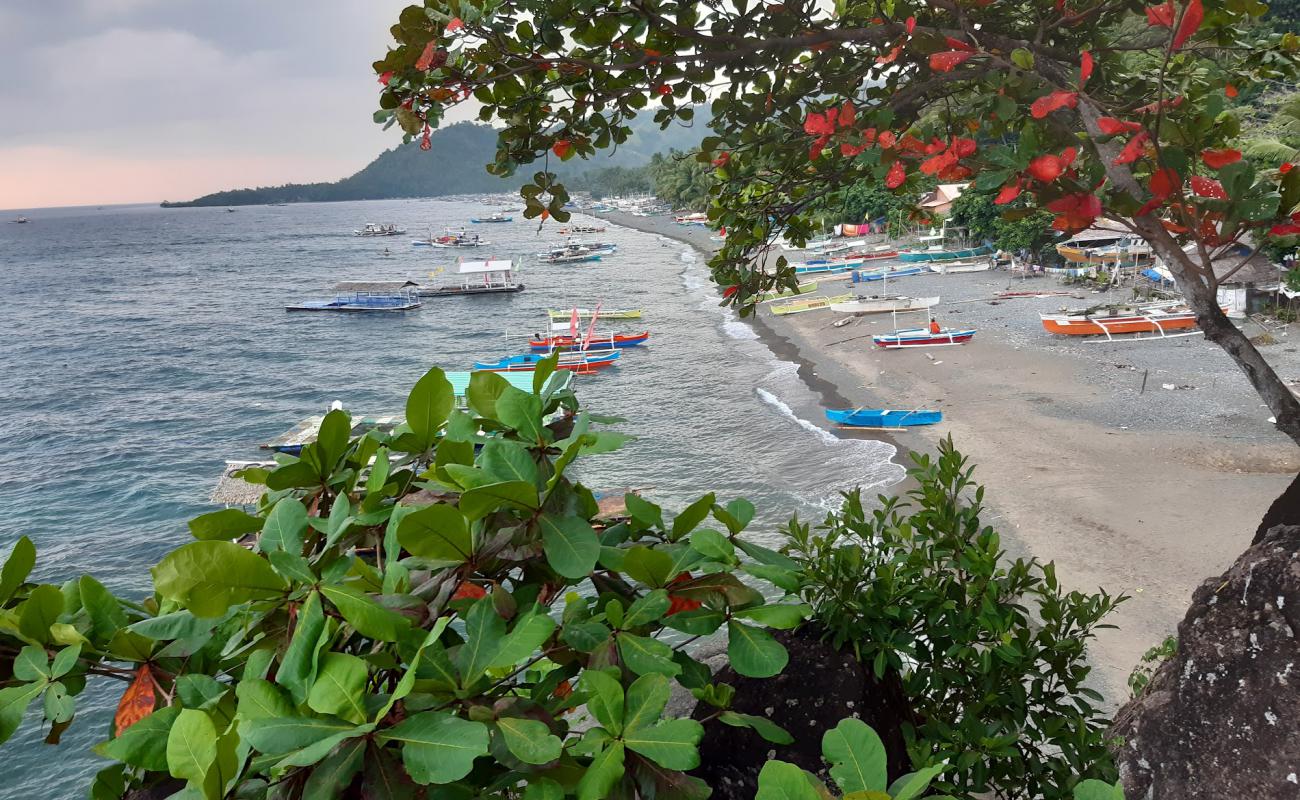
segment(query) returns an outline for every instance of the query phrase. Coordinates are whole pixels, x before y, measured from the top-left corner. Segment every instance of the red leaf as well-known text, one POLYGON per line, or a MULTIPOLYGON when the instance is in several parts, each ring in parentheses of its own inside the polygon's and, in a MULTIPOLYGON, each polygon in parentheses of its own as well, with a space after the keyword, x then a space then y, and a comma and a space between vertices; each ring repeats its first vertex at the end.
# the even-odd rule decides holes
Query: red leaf
POLYGON ((427 122, 424 126, 419 147, 423 151, 429 151, 431 148, 431 129, 427 122))
POLYGON ((854 122, 856 118, 856 110, 852 101, 847 101, 839 108, 838 119, 838 123, 839 127, 850 127, 854 122))
POLYGON ((1241 160, 1242 154, 1240 150, 1228 148, 1222 149, 1208 149, 1202 152, 1202 161, 1209 167, 1213 169, 1218 170, 1230 164, 1241 160))
POLYGON ((895 146, 897 139, 895 134, 891 131, 886 130, 880 133, 878 139, 879 146, 883 149, 889 149, 895 146))
POLYGON ((663 96, 671 94, 673 90, 672 87, 666 84, 661 84, 656 87, 656 92, 661 96, 663 96))
POLYGON ((1176 50, 1181 48, 1183 44, 1197 32, 1203 20, 1204 14, 1201 0, 1191 0, 1185 8, 1180 22, 1173 39, 1171 49, 1176 50))
POLYGON ((1112 162, 1116 165, 1133 163, 1143 155, 1145 150, 1145 146, 1150 137, 1146 131, 1141 131, 1131 138, 1117 157, 1112 162))
POLYGON ((886 188, 895 189, 902 185, 906 179, 906 172, 902 162, 896 160, 889 169, 885 181, 886 188))
POLYGON ((1021 192, 1021 185, 1019 179, 1017 181, 1004 185, 994 201, 994 205, 1002 205, 1007 204, 1016 199, 1021 192))
POLYGON ((914 16, 909 16, 905 23, 905 27, 908 34, 910 35, 914 32, 916 25, 916 20, 914 16))
POLYGON ((1031 105, 1031 116, 1036 119, 1042 119, 1054 111, 1064 107, 1073 108, 1077 105, 1077 93, 1058 90, 1036 100, 1031 105))
POLYGON ((903 50, 904 45, 900 43, 892 48, 886 55, 878 56, 875 61, 876 64, 886 64, 891 63, 896 60, 903 50))
POLYGON ((739 285, 730 285, 725 288, 723 292, 723 298, 729 298, 735 295, 739 290, 739 285))
POLYGON ((1172 0, 1167 0, 1166 2, 1155 6, 1149 6, 1145 9, 1149 26, 1166 27, 1172 27, 1176 14, 1176 9, 1172 0))
POLYGON ((470 581, 466 581, 461 583, 451 598, 452 601, 465 599, 474 600, 480 599, 487 596, 486 590, 480 586, 470 581))
POLYGON ((1236 87, 1232 84, 1226 84, 1224 89, 1225 95, 1229 98, 1234 98, 1238 96, 1238 91, 1236 87))
POLYGON ((444 33, 451 33, 461 29, 465 26, 463 22, 459 17, 457 17, 450 20, 445 27, 444 33))
POLYGON ((929 60, 929 65, 931 69, 937 72, 950 72, 958 66, 963 63, 975 54, 967 51, 945 51, 932 54, 929 60))
POLYGON ((1141 130, 1142 126, 1138 123, 1120 120, 1112 117, 1098 117, 1098 126, 1102 133, 1108 135, 1113 135, 1124 132, 1135 132, 1141 130))
POLYGON ((1279 170, 1280 174, 1286 174, 1294 168, 1294 164, 1287 162, 1280 165, 1279 170))
POLYGON ((1084 51, 1081 55, 1080 88, 1082 88, 1092 74, 1094 67, 1093 59, 1089 51, 1084 51))
POLYGON ((944 39, 951 50, 971 52, 976 52, 976 48, 970 44, 949 36, 944 39))
POLYGON ((842 155, 848 157, 853 157, 859 154, 864 150, 866 146, 865 144, 855 145, 845 142, 840 144, 840 150, 842 155))
POLYGON ((1046 183, 1054 182, 1064 171, 1067 165, 1059 156, 1048 154, 1035 157, 1029 164, 1027 171, 1033 179, 1046 183))
POLYGON ((1180 183, 1179 177, 1173 169, 1166 167, 1162 167, 1154 172, 1149 181, 1149 188, 1155 198, 1162 201, 1168 197, 1176 190, 1180 183))
POLYGON ((829 135, 833 133, 835 129, 833 119, 832 112, 828 112, 824 114, 820 112, 810 112, 805 119, 804 127, 804 131, 811 135, 829 135))
POLYGON ((713 166, 718 168, 728 166, 730 159, 730 153, 727 151, 722 151, 712 162, 713 166))
POLYGON ((940 180, 954 183, 963 181, 973 175, 973 170, 966 166, 958 164, 954 164, 944 168, 937 176, 940 180))
POLYGON ((1228 197, 1221 183, 1217 180, 1208 178, 1201 176, 1194 176, 1190 178, 1190 184, 1193 191, 1197 196, 1215 199, 1221 199, 1226 200, 1228 197))
POLYGON ((703 605, 700 601, 672 594, 670 594, 670 607, 664 616, 669 616, 686 611, 696 610, 703 605))
POLYGON ((552 149, 556 156, 562 159, 565 157, 572 147, 572 142, 566 139, 562 139, 557 141, 553 144, 552 149))
POLYGON ((562 680, 556 687, 552 695, 557 699, 563 699, 571 695, 574 692, 572 686, 568 680, 562 680))
POLYGON ((1269 235, 1274 236, 1285 236, 1300 233, 1300 224, 1293 223, 1286 223, 1274 226, 1269 230, 1269 235))
POLYGON ((156 699, 155 695, 156 685, 148 664, 143 664, 138 667, 134 679, 124 692, 119 702, 114 718, 114 732, 119 736, 133 724, 150 715, 154 710, 156 699))
POLYGON ((432 66, 434 54, 436 52, 438 44, 436 40, 430 40, 426 45, 421 55, 415 64, 415 68, 422 71, 426 71, 432 66))
POLYGON ((378 82, 383 85, 387 86, 394 75, 394 71, 386 71, 381 74, 378 78, 378 82))

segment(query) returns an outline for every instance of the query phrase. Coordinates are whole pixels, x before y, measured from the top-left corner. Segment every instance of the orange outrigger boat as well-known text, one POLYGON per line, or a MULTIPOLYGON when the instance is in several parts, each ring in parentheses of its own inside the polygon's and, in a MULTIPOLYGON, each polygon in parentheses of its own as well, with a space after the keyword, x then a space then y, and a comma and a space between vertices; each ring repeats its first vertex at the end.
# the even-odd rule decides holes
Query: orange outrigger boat
POLYGON ((1183 303, 1175 301, 1128 306, 1117 306, 1041 315, 1043 327, 1049 333, 1065 335, 1104 336, 1108 339, 1120 334, 1156 334, 1153 336, 1136 336, 1131 339, 1171 338, 1175 336, 1196 335, 1200 330, 1188 331, 1197 327, 1196 314, 1183 303))

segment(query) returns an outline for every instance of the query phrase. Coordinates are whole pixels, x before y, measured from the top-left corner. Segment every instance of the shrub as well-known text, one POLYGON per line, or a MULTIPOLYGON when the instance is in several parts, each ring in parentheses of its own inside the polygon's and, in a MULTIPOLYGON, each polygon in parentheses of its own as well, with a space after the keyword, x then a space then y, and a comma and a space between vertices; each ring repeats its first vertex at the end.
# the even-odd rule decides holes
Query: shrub
POLYGON ((858 490, 847 493, 842 507, 815 530, 794 520, 790 525, 788 551, 802 570, 801 597, 812 606, 812 616, 837 646, 851 648, 878 678, 897 676, 911 705, 911 717, 900 723, 914 767, 950 760, 950 768, 936 785, 963 798, 990 792, 1001 798, 1067 798, 1079 777, 1115 780, 1104 733, 1109 722, 1095 704, 1102 697, 1084 685, 1089 673, 1084 647, 1104 618, 1125 597, 1063 591, 1052 566, 1029 558, 1006 561, 998 533, 981 521, 983 489, 972 484, 972 469, 949 441, 942 442, 936 459, 916 454, 909 473, 916 486, 906 494, 915 506, 898 498, 880 497, 881 508, 868 513, 858 490))

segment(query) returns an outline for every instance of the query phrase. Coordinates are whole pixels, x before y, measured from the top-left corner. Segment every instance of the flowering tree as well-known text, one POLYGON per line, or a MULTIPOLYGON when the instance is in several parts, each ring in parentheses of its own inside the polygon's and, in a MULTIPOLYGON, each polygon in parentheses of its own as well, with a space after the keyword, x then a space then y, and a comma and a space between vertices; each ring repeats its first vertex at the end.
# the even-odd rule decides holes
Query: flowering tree
MULTIPOLYGON (((1209 336, 1232 356, 1273 411, 1280 429, 1300 442, 1300 404, 1218 305, 1213 259, 1227 247, 1300 234, 1300 170, 1255 171, 1233 146, 1240 130, 1230 102, 1246 81, 1291 79, 1298 69, 1300 38, 1256 23, 1267 7, 1256 0, 1192 0, 1151 6, 1115 0, 838 0, 834 3, 666 0, 430 0, 404 10, 392 30, 397 44, 375 67, 383 84, 378 119, 399 123, 409 137, 427 136, 449 107, 474 98, 483 120, 502 124, 493 172, 506 175, 533 161, 582 157, 626 140, 628 118, 652 111, 661 125, 691 121, 704 103, 712 105, 702 156, 717 170, 710 218, 728 231, 726 246, 710 265, 729 302, 746 310, 759 292, 794 279, 782 258, 773 269, 762 266, 775 235, 801 240, 811 232, 810 209, 865 181, 903 192, 925 175, 995 189, 1003 206, 1022 195, 1053 214, 1053 227, 1073 233, 1104 217, 1127 225, 1165 261, 1209 336)), ((527 217, 564 217, 565 191, 544 168, 524 190, 527 217)))

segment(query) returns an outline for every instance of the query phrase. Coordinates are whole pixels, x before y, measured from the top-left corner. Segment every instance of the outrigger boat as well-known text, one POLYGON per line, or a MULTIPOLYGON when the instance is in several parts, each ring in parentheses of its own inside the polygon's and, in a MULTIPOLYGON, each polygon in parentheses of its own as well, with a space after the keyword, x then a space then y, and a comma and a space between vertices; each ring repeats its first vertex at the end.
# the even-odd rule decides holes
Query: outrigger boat
POLYGON ((994 250, 992 246, 986 244, 971 248, 948 249, 942 244, 934 244, 926 247, 903 251, 897 255, 900 260, 906 262, 932 262, 957 260, 992 254, 994 250))
MULTIPOLYGON (((622 354, 620 350, 603 350, 601 351, 564 351, 560 353, 556 368, 560 370, 572 371, 579 374, 587 374, 613 365, 622 354)), ((538 364, 550 356, 530 353, 504 357, 495 362, 476 362, 473 369, 477 371, 512 372, 527 372, 536 371, 538 364)))
POLYGON ((942 420, 942 412, 935 410, 923 410, 847 409, 839 410, 829 409, 824 412, 829 420, 842 427, 863 428, 900 428, 936 424, 942 420))
POLYGON ((563 228, 559 230, 560 235, 590 233, 602 233, 606 231, 605 227, 588 226, 580 225, 575 225, 567 228, 563 228))
POLYGON ((798 283, 794 289, 774 290, 769 290, 758 295, 755 299, 755 303, 764 303, 809 293, 815 291, 818 287, 818 281, 798 283))
POLYGON ((412 246, 426 246, 442 248, 469 248, 489 246, 491 242, 482 239, 477 235, 468 235, 464 229, 452 229, 448 228, 441 236, 435 237, 431 235, 426 239, 416 239, 411 241, 412 246))
POLYGON ((543 257, 544 263, 557 264, 565 264, 580 263, 600 261, 603 255, 599 253, 587 252, 587 253, 553 254, 543 257))
POLYGON ((286 306, 286 311, 384 312, 397 312, 418 308, 421 304, 417 292, 417 284, 412 281, 372 281, 368 282, 345 282, 334 285, 335 298, 328 300, 311 300, 295 305, 286 306))
POLYGON ((929 269, 933 272, 941 274, 950 274, 969 273, 987 271, 991 269, 994 261, 990 258, 989 260, 973 262, 959 262, 948 264, 938 263, 929 265, 929 269))
POLYGON ((972 339, 976 332, 974 329, 964 329, 942 328, 936 333, 927 328, 895 330, 891 333, 872 336, 875 346, 885 349, 896 349, 947 346, 964 344, 972 339))
POLYGON ((830 308, 834 304, 847 302, 852 300, 854 296, 850 294, 843 294, 830 297, 823 297, 801 298, 783 304, 770 306, 773 314, 778 315, 786 315, 830 308))
POLYGON ((354 235, 361 237, 382 237, 402 235, 406 233, 406 229, 400 229, 391 224, 384 225, 373 223, 366 223, 361 230, 354 230, 354 235))
POLYGON ((509 260, 463 261, 457 263, 458 282, 441 285, 422 285, 416 290, 420 297, 441 297, 484 294, 516 293, 524 290, 525 285, 515 279, 513 262, 509 260))
POLYGON ((1134 267, 1147 266, 1153 262, 1153 254, 1149 244, 1126 229, 1113 227, 1099 223, 1092 227, 1080 232, 1068 241, 1058 244, 1055 249, 1063 259, 1073 265, 1083 266, 1134 267))
MULTIPOLYGON (((579 319, 590 319, 595 313, 594 309, 578 308, 577 309, 564 309, 560 310, 552 309, 547 310, 549 318, 553 320, 568 320, 575 310, 579 319)), ((607 310, 601 309, 598 315, 605 319, 640 319, 644 312, 640 309, 615 309, 607 310)))
MULTIPOLYGON (((539 338, 535 337, 530 340, 529 347, 534 352, 549 352, 555 349, 571 349, 585 345, 598 351, 641 346, 646 342, 651 334, 647 330, 635 334, 597 333, 589 337, 577 336, 569 334, 555 334, 539 338)), ((563 326, 566 331, 569 326, 563 326)))
POLYGON ((847 272, 865 263, 864 259, 858 258, 849 260, 835 261, 807 262, 803 264, 794 265, 794 274, 799 275, 836 274, 847 272))
POLYGON ((1044 329, 1050 333, 1066 335, 1103 336, 1108 341, 1117 335, 1138 334, 1123 340, 1127 341, 1172 338, 1201 334, 1200 330, 1188 330, 1197 327, 1196 314, 1182 301, 1163 302, 1126 306, 1120 305, 1091 308, 1054 314, 1040 315, 1044 329), (1156 334, 1153 336, 1141 336, 1140 334, 1156 334))
POLYGON ((513 220, 513 216, 507 216, 498 212, 486 217, 479 217, 471 218, 470 222, 474 224, 505 223, 513 220))
POLYGON ((883 281, 890 279, 917 275, 925 273, 928 269, 921 267, 900 267, 892 269, 869 271, 853 270, 851 277, 852 283, 883 281))
POLYGON ((870 296, 830 305, 831 310, 835 312, 856 315, 912 311, 917 311, 929 308, 937 304, 940 300, 939 296, 917 298, 902 296, 870 296))

